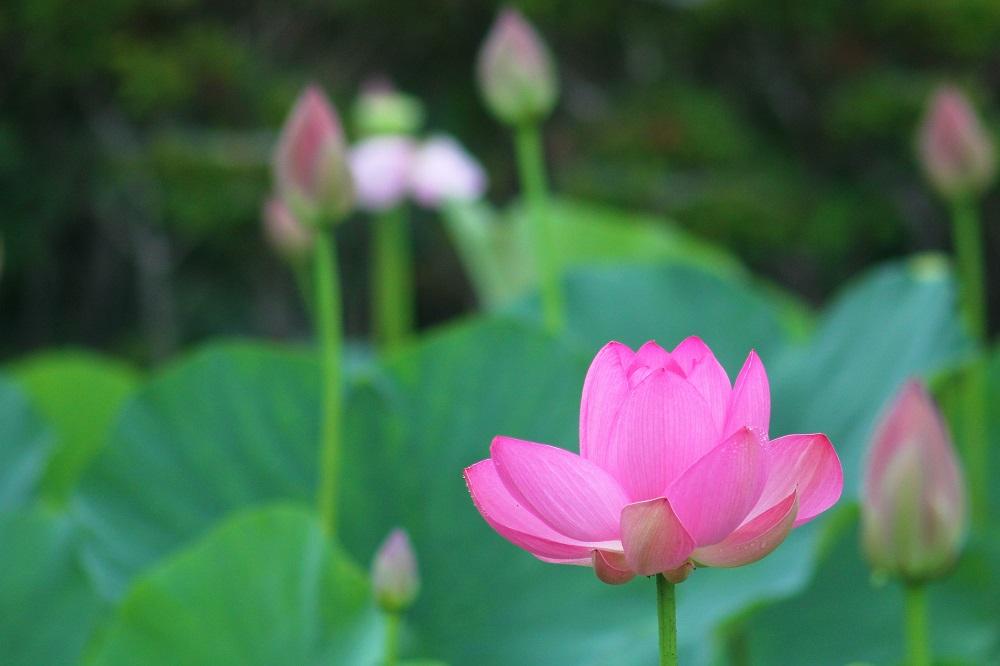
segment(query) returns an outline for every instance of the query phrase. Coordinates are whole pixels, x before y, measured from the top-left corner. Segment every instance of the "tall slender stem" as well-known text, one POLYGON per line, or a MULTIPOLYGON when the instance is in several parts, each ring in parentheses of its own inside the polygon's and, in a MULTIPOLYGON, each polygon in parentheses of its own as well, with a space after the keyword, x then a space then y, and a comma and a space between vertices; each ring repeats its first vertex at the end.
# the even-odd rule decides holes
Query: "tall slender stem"
POLYGON ((924 584, 915 583, 906 585, 905 590, 905 625, 907 666, 931 666, 931 652, 928 631, 928 625, 926 592, 924 584))
MULTIPOLYGON (((987 343, 987 327, 985 289, 985 277, 981 230, 974 197, 957 197, 952 203, 954 242, 959 279, 961 312, 969 331, 981 347, 987 343)), ((981 526, 988 521, 988 491, 989 447, 987 429, 987 384, 984 367, 977 363, 971 367, 966 383, 963 403, 966 423, 964 449, 969 477, 973 521, 981 526)))
POLYGON ((986 307, 984 291, 985 278, 981 232, 975 199, 971 197, 958 197, 952 203, 952 218, 955 250, 959 276, 962 314, 970 332, 979 343, 984 343, 986 338, 986 307))
POLYGON ((404 208, 398 206, 379 215, 375 221, 373 255, 374 274, 372 282, 373 294, 373 314, 376 339, 386 349, 394 348, 408 337, 413 327, 413 299, 412 258, 404 208))
POLYGON ((543 151, 538 123, 524 123, 517 127, 515 137, 517 158, 522 188, 531 219, 535 257, 541 290, 544 325, 549 332, 559 332, 564 322, 564 303, 548 208, 548 200, 543 151))
POLYGON ((330 536, 336 537, 338 528, 337 505, 341 459, 341 404, 342 310, 338 268, 333 236, 328 230, 320 230, 317 234, 313 267, 315 305, 314 312, 320 355, 321 383, 321 416, 319 476, 317 503, 322 523, 330 536))
POLYGON ((671 583, 661 574, 656 574, 656 581, 660 666, 677 666, 678 660, 676 624, 675 585, 671 583))
POLYGON ((384 666, 395 666, 398 660, 399 654, 399 640, 401 620, 401 614, 388 611, 385 615, 386 625, 384 655, 384 666))

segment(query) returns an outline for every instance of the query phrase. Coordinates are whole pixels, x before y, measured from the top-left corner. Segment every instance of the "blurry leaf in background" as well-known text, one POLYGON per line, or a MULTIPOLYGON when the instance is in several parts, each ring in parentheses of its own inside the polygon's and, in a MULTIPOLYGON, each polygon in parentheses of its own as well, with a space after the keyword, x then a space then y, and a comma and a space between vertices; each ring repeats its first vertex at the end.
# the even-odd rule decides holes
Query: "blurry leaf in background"
MULTIPOLYGON (((944 264, 925 261, 886 266, 857 281, 822 318, 815 337, 805 342, 792 340, 770 295, 736 280, 672 266, 628 267, 616 275, 609 266, 576 272, 596 290, 593 303, 575 300, 573 344, 543 335, 531 322, 481 318, 430 335, 355 378, 348 400, 343 484, 344 543, 356 561, 365 562, 389 529, 399 524, 411 532, 425 587, 410 616, 417 641, 412 654, 483 665, 517 663, 642 664, 654 658, 656 629, 650 587, 641 580, 619 589, 602 586, 587 569, 547 566, 498 539, 476 514, 460 477, 461 468, 486 456, 491 438, 500 433, 576 448, 580 388, 598 336, 625 334, 671 344, 688 334, 704 333, 733 375, 751 345, 765 351, 775 402, 773 434, 827 429, 848 465, 858 456, 878 409, 904 375, 930 371, 959 356, 965 347, 953 310, 953 286, 944 264), (596 289, 606 279, 616 289, 596 289)), ((110 443, 85 476, 71 505, 87 533, 87 562, 108 595, 120 596, 134 575, 195 540, 230 512, 277 498, 311 502, 316 456, 316 370, 310 356, 256 344, 210 346, 155 375, 122 413, 110 443)), ((825 521, 815 521, 758 564, 735 571, 700 570, 681 588, 682 648, 694 664, 706 661, 718 626, 758 602, 792 595, 810 580, 817 540, 825 521)))
POLYGON ((383 648, 383 630, 365 575, 341 553, 334 549, 313 514, 301 508, 281 506, 259 509, 234 516, 188 548, 171 557, 138 579, 115 613, 88 662, 88 666, 176 666, 180 664, 223 666, 270 666, 274 664, 323 664, 349 666, 376 663, 383 648))
POLYGON ((954 283, 948 262, 938 255, 926 255, 877 267, 845 288, 821 316, 812 342, 791 350, 768 367, 772 389, 772 432, 823 432, 830 436, 841 458, 845 473, 845 498, 855 497, 860 484, 862 456, 876 419, 885 402, 908 377, 915 374, 927 376, 972 354, 973 348, 958 319, 954 283))
POLYGON ((317 379, 308 357, 269 346, 238 343, 210 346, 154 376, 122 410, 105 449, 84 476, 70 506, 88 532, 87 562, 102 592, 113 597, 120 596, 129 577, 200 534, 231 511, 278 498, 311 502, 315 476, 317 428, 317 379))
POLYGON ((118 410, 137 382, 138 376, 134 369, 119 361, 82 351, 51 351, 23 359, 7 368, 28 395, 33 406, 54 430, 56 445, 46 465, 39 492, 43 498, 58 504, 66 500, 84 469, 105 444, 118 410))
POLYGON ((53 433, 39 417, 27 398, 15 383, 0 375, 0 424, 4 425, 0 439, 0 511, 24 506, 33 499, 45 470, 46 463, 54 447, 53 433))
MULTIPOLYGON (((732 255, 676 228, 654 216, 632 213, 591 203, 555 198, 549 202, 553 243, 559 265, 564 269, 585 265, 607 263, 671 261, 678 264, 696 266, 708 272, 731 276, 743 274, 741 266, 732 255)), ((451 205, 443 210, 444 220, 483 306, 490 309, 502 307, 535 288, 537 281, 532 246, 531 219, 516 203, 500 213, 484 202, 451 205)))
POLYGON ((70 520, 41 509, 0 513, 0 619, 0 662, 6 666, 70 665, 76 662, 104 610, 103 603, 85 575, 78 556, 78 533, 70 520))

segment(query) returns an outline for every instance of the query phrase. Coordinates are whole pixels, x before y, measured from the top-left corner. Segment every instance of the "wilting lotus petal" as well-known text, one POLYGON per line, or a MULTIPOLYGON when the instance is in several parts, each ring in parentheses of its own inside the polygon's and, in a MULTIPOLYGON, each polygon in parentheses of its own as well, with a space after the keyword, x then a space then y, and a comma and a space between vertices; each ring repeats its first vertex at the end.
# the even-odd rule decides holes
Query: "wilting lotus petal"
POLYGON ((351 148, 349 159, 359 207, 368 211, 383 211, 394 207, 403 201, 407 194, 416 149, 412 140, 403 136, 379 136, 363 140, 351 148))
POLYGON ((451 137, 440 135, 431 138, 424 142, 416 154, 412 164, 410 179, 410 185, 413 195, 417 202, 426 207, 433 208, 438 207, 450 201, 472 200, 481 197, 486 187, 486 174, 478 162, 451 137))
POLYGON ((875 568, 915 582, 943 575, 952 566, 960 550, 967 522, 964 481, 946 426, 930 395, 919 381, 910 381, 902 389, 876 431, 870 451, 865 481, 862 508, 863 539, 867 555, 875 568))
POLYGON ((490 458, 466 469, 465 476, 474 501, 487 523, 508 540, 547 562, 593 566, 600 581, 618 585, 637 575, 661 574, 678 583, 694 571, 694 561, 706 566, 732 567, 754 562, 778 547, 790 530, 830 507, 840 496, 843 475, 835 450, 824 435, 793 435, 767 441, 770 405, 767 377, 760 359, 752 351, 733 387, 709 348, 699 339, 690 337, 670 352, 650 341, 636 353, 621 343, 609 343, 597 354, 585 378, 580 417, 580 456, 558 448, 502 437, 495 438, 490 458))

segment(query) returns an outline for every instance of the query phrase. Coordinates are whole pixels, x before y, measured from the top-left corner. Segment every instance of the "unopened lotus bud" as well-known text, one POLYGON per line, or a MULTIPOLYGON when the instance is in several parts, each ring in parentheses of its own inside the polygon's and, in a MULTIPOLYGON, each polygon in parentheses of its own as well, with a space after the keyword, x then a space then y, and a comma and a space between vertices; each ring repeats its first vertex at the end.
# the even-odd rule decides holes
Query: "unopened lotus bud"
POLYGON ((300 95, 284 125, 274 155, 274 173, 278 194, 298 216, 308 215, 318 220, 340 219, 353 207, 353 187, 341 125, 334 108, 317 86, 310 86, 300 95))
POLYGON ((536 31, 518 11, 511 7, 501 11, 483 45, 478 60, 478 76, 481 92, 491 111, 502 121, 509 124, 520 124, 539 121, 550 113, 558 97, 558 85, 555 65, 547 47, 536 31))
POLYGON ((487 181, 485 172, 476 160, 453 138, 441 134, 425 141, 415 155, 411 169, 410 185, 414 199, 424 207, 437 208, 450 201, 465 201, 477 199, 483 195, 487 181))
POLYGON ((349 160, 354 181, 359 209, 370 211, 383 211, 394 207, 402 202, 408 193, 410 184, 410 178, 416 147, 413 140, 404 136, 397 135, 372 137, 363 140, 351 148, 349 160))
POLYGON ((876 430, 867 465, 862 508, 862 533, 865 552, 875 570, 915 583, 945 575, 957 559, 965 533, 967 519, 964 482, 954 449, 945 424, 931 396, 919 381, 912 380, 903 387, 876 430))
POLYGON ((397 91, 387 80, 377 80, 366 84, 356 101, 353 114, 355 126, 362 137, 380 135, 412 135, 420 130, 424 117, 423 105, 416 98, 397 91))
POLYGON ((397 614, 407 609, 416 598, 420 587, 420 582, 416 557, 408 535, 404 530, 397 528, 391 532, 376 552, 372 569, 373 588, 377 602, 384 611, 397 614))
POLYGON ((995 152, 993 142, 968 100, 960 91, 952 87, 943 87, 934 94, 920 130, 918 148, 920 158, 928 180, 946 199, 983 193, 993 182, 995 174, 995 152))
POLYGON ((292 213, 286 204, 279 199, 271 199, 264 205, 263 218, 265 234, 269 242, 279 253, 288 258, 293 259, 304 256, 311 251, 314 241, 314 233, 312 229, 302 224, 292 213))

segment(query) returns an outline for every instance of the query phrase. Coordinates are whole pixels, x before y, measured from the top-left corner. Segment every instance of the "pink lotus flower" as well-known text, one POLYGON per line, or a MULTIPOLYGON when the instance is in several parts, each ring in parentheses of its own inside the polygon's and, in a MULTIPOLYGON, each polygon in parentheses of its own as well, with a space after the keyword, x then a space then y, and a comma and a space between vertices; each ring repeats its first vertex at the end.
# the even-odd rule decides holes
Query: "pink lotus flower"
POLYGON ((302 224, 292 213, 284 202, 279 199, 271 199, 265 204, 263 215, 265 233, 272 246, 280 253, 290 258, 300 257, 311 251, 314 241, 314 231, 302 224))
POLYGON ((769 441, 770 396, 768 380, 759 357, 751 351, 734 385, 703 341, 691 336, 669 353, 652 341, 635 351, 617 342, 608 343, 595 357, 584 383, 580 416, 580 455, 552 446, 500 436, 493 440, 490 458, 467 468, 464 475, 474 503, 488 524, 507 540, 547 562, 593 566, 599 579, 610 584, 624 583, 635 575, 663 574, 676 583, 685 578, 696 564, 729 568, 757 561, 777 547, 792 529, 810 520, 836 503, 842 490, 841 464, 828 438, 822 434, 789 435, 769 441))
POLYGON ((341 126, 335 110, 318 86, 308 86, 298 98, 282 129, 274 156, 274 172, 278 194, 297 212, 304 207, 320 207, 335 215, 347 213, 353 203, 351 178, 346 162, 346 153, 341 126))
POLYGON ((487 180, 485 172, 475 159, 453 138, 443 135, 437 135, 425 141, 414 157, 410 177, 410 185, 413 195, 417 202, 426 207, 434 208, 450 201, 472 200, 480 197, 485 189, 487 180))
POLYGON ((993 142, 968 100, 957 88, 946 86, 938 90, 934 95, 920 130, 918 148, 921 161, 930 183, 944 196, 952 197, 984 191, 993 181, 995 172, 995 154, 993 142))
POLYGON ((876 569, 914 581, 926 580, 946 573, 957 559, 964 536, 967 519, 963 477, 946 426, 931 396, 919 381, 911 380, 901 390, 876 430, 867 465, 862 508, 862 534, 866 554, 876 569))
POLYGON ((359 207, 368 211, 383 211, 394 207, 403 201, 408 193, 416 148, 414 142, 406 136, 379 136, 363 140, 352 147, 349 159, 359 207))

